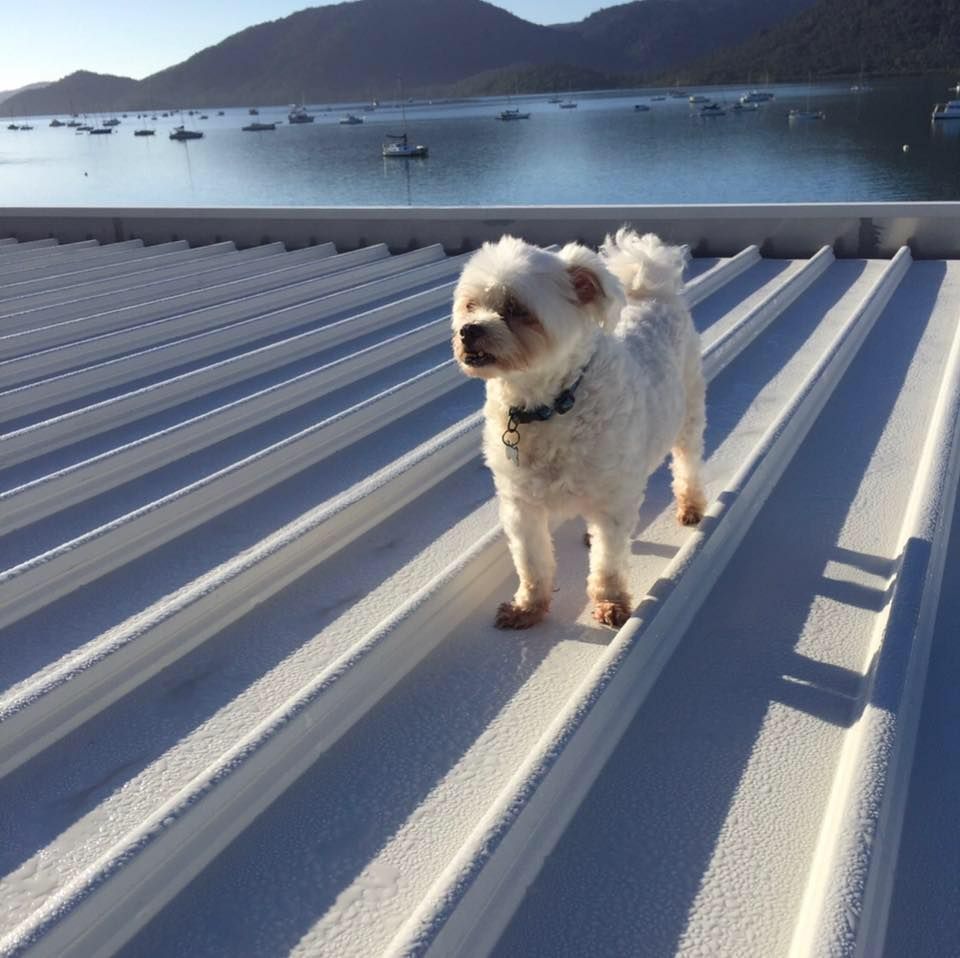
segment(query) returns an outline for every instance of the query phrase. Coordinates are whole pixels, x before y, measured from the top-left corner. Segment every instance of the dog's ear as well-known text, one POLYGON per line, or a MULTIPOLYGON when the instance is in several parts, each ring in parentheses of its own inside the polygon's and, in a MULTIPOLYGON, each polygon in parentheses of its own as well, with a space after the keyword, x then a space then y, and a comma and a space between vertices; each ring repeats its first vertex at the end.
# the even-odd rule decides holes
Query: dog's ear
POLYGON ((567 268, 574 291, 580 304, 585 306, 593 304, 605 298, 604 290, 599 279, 595 273, 587 267, 582 265, 574 265, 567 268))
POLYGON ((610 273, 601 257, 595 252, 582 244, 572 243, 563 247, 558 254, 565 264, 568 277, 577 302, 594 321, 603 328, 613 329, 616 325, 623 303, 623 293, 619 281, 610 273))

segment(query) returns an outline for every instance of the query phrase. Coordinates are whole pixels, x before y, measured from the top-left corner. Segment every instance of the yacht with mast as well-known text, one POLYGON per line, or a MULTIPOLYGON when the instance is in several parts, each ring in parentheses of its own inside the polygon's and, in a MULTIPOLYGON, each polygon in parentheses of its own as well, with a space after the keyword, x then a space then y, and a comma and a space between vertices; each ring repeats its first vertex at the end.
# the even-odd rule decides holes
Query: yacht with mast
POLYGON ((400 134, 385 134, 391 142, 385 142, 382 146, 382 156, 386 158, 423 158, 428 156, 428 146, 421 144, 409 144, 407 132, 400 134))
POLYGON ((826 115, 823 111, 810 109, 810 97, 812 85, 812 75, 808 75, 808 85, 805 105, 804 109, 791 109, 788 113, 788 118, 789 122, 800 121, 825 120, 826 115))
POLYGON ((529 119, 531 115, 529 112, 521 112, 518 108, 514 108, 509 104, 512 104, 512 97, 508 93, 507 98, 508 104, 507 108, 496 114, 496 119, 509 122, 518 120, 529 119))
POLYGON ((423 144, 410 144, 408 137, 406 122, 405 101, 403 95, 402 79, 398 77, 398 94, 401 110, 402 133, 398 134, 386 133, 388 141, 383 143, 381 152, 384 158, 425 158, 428 154, 428 147, 423 144))
POLYGON ((301 97, 301 102, 296 104, 291 105, 290 111, 288 115, 288 122, 292 125, 313 123, 315 119, 314 115, 309 114, 304 105, 301 97))

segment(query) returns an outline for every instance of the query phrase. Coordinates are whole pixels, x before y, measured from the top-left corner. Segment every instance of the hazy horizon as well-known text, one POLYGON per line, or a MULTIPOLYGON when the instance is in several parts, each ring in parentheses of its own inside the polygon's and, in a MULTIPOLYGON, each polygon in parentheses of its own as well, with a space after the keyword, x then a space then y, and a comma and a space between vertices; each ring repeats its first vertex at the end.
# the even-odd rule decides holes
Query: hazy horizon
MULTIPOLYGON (((230 4, 168 0, 162 5, 141 0, 120 3, 115 0, 82 0, 81 4, 62 0, 34 0, 4 14, 4 29, 7 49, 0 63, 0 92, 40 82, 53 82, 80 69, 141 79, 173 65, 243 29, 270 20, 280 19, 305 8, 341 2, 345 0, 235 0, 230 4)), ((497 6, 527 20, 541 24, 576 21, 611 3, 593 0, 489 0, 497 6)))

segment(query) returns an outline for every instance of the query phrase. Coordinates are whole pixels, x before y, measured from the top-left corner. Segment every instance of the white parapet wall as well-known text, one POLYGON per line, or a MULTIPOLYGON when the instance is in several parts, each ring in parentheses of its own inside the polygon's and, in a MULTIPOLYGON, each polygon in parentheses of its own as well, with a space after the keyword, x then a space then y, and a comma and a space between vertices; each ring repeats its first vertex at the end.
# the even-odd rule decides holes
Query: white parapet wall
POLYGON ((395 252, 440 242, 450 253, 467 251, 508 231, 540 244, 554 243, 560 237, 598 243, 608 231, 626 222, 687 245, 698 256, 731 255, 756 242, 765 256, 785 257, 810 256, 826 244, 840 257, 890 257, 903 245, 909 246, 915 259, 960 257, 960 202, 889 203, 688 205, 325 208, 321 207, 210 207, 184 208, 0 207, 0 236, 29 241, 55 236, 61 243, 89 239, 112 243, 138 237, 150 244, 185 239, 193 245, 232 240, 243 247, 281 240, 289 249, 330 241, 343 251, 382 241, 395 252))

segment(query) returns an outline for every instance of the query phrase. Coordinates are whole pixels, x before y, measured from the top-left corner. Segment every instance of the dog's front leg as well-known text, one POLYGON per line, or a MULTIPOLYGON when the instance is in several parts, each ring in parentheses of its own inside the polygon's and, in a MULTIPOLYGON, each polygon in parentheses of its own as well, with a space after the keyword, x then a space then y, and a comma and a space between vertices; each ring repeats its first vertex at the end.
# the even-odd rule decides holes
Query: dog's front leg
POLYGON ((594 604, 593 616, 597 621, 619 629, 627 620, 632 610, 631 600, 627 590, 623 573, 627 566, 629 551, 629 524, 625 517, 631 514, 630 509, 622 513, 607 513, 587 517, 590 552, 590 570, 587 583, 588 596, 594 604))
POLYGON ((543 619, 549 610, 556 568, 552 539, 550 535, 548 511, 545 507, 527 502, 518 502, 501 498, 501 520, 507 536, 509 547, 519 579, 519 585, 512 602, 500 604, 495 621, 498 628, 524 629, 532 626, 543 619))

